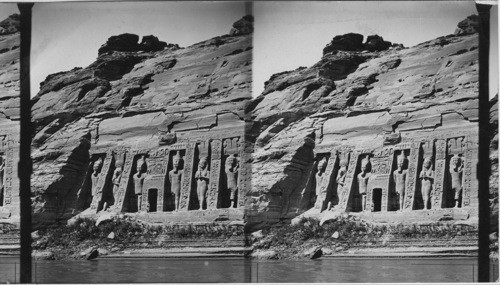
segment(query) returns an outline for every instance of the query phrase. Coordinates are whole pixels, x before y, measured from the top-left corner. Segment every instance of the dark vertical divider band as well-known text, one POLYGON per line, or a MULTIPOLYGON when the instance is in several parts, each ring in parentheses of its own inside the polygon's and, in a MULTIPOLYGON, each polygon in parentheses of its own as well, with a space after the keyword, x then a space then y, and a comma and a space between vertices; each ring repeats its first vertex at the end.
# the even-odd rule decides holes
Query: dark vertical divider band
POLYGON ((21 228, 21 272, 20 283, 31 283, 32 279, 31 254, 31 199, 30 186, 32 169, 31 158, 31 119, 30 86, 30 56, 31 34, 31 9, 34 3, 21 3, 17 5, 21 14, 21 41, 20 52, 21 56, 20 61, 20 113, 21 117, 20 136, 20 157, 18 171, 18 175, 20 182, 21 228))
POLYGON ((489 234, 490 226, 489 193, 489 177, 491 172, 489 158, 489 129, 488 125, 489 119, 489 86, 488 82, 489 78, 489 22, 490 18, 489 14, 491 5, 476 4, 480 19, 479 40, 479 139, 479 161, 477 169, 477 176, 479 183, 479 231, 478 282, 489 282, 489 234))

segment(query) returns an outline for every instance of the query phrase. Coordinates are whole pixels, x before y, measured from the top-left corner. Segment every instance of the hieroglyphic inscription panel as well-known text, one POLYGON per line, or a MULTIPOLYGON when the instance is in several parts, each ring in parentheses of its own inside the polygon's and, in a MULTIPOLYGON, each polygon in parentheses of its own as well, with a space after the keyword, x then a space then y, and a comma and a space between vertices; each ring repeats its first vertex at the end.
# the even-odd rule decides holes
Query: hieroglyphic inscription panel
POLYGON ((126 151, 123 156, 125 161, 124 162, 123 168, 122 175, 117 193, 117 197, 115 197, 115 203, 113 207, 114 211, 118 212, 122 212, 124 207, 124 200, 129 183, 131 174, 131 170, 133 165, 133 155, 130 151, 126 151))
POLYGON ((348 165, 347 169, 347 173, 344 181, 344 185, 341 190, 340 193, 339 209, 343 210, 347 210, 348 203, 351 192, 353 187, 355 171, 358 160, 360 153, 359 151, 354 151, 351 155, 348 165))
POLYGON ((210 177, 208 190, 207 197, 207 209, 217 209, 217 201, 219 192, 221 172, 222 143, 222 140, 212 140, 210 144, 211 146, 211 154, 210 177))
POLYGON ((246 203, 246 197, 247 191, 249 191, 251 187, 251 176, 252 174, 251 163, 247 163, 252 154, 246 152, 245 147, 245 143, 240 141, 239 146, 239 152, 240 158, 238 178, 238 207, 243 208, 246 203))
POLYGON ((419 161, 420 151, 420 142, 412 142, 411 144, 410 155, 408 161, 408 174, 406 183, 404 203, 404 210, 412 210, 414 205, 414 201, 417 182, 417 174, 418 176, 417 170, 419 161))
POLYGON ((478 159, 478 140, 477 136, 466 136, 466 142, 464 162, 463 182, 462 199, 462 207, 475 206, 479 206, 475 203, 473 203, 471 198, 478 198, 478 182, 476 178, 477 165, 478 159))
POLYGON ((378 188, 382 190, 381 211, 387 211, 389 203, 389 192, 390 174, 392 167, 394 152, 393 148, 385 148, 374 152, 374 156, 371 160, 372 166, 372 170, 371 175, 369 179, 366 197, 367 197, 366 204, 367 202, 366 209, 369 211, 373 211, 374 207, 373 194, 373 189, 378 188))
POLYGON ((183 173, 184 175, 182 179, 179 207, 180 210, 187 210, 188 208, 192 185, 193 179, 193 174, 194 176, 193 169, 195 156, 194 155, 196 143, 188 143, 188 144, 184 158, 184 166, 183 173))
POLYGON ((436 150, 435 163, 435 170, 434 185, 433 190, 431 193, 432 198, 431 199, 431 209, 437 209, 442 208, 443 204, 443 191, 445 175, 446 159, 446 140, 442 139, 438 139, 435 143, 436 150))

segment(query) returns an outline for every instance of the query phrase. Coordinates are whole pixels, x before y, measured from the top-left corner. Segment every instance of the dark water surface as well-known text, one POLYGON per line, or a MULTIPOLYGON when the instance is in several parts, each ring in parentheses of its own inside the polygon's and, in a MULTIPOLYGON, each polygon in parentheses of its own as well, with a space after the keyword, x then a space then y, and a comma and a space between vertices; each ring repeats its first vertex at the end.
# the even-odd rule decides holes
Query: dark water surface
MULTIPOLYGON (((477 258, 379 258, 375 259, 357 258, 328 259, 324 258, 316 260, 247 260, 239 258, 209 259, 188 258, 172 259, 163 258, 151 259, 129 258, 131 259, 104 259, 89 261, 33 261, 33 283, 115 283, 146 282, 150 283, 169 282, 321 282, 477 282, 477 258)), ((0 257, 0 283, 14 283, 19 282, 19 259, 11 257, 0 257)), ((490 271, 491 281, 498 279, 498 262, 492 262, 490 271)))

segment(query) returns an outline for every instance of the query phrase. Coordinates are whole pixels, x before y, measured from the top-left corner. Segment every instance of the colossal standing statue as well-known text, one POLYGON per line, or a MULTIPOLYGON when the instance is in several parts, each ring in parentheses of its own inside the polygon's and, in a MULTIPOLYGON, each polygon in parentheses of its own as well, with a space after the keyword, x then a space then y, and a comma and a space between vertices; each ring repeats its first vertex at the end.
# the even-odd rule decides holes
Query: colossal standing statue
POLYGON ((174 197, 175 208, 175 212, 179 210, 179 206, 181 187, 182 178, 183 174, 183 170, 179 169, 182 159, 182 158, 179 152, 177 152, 172 161, 173 163, 173 168, 169 173, 169 179, 171 187, 171 191, 174 197))
POLYGON ((421 187, 421 192, 423 200, 424 206, 424 210, 427 210, 428 208, 430 194, 432 190, 434 178, 434 172, 432 169, 432 165, 431 158, 429 157, 425 157, 423 163, 423 168, 421 172, 420 171, 421 187))
POLYGON ((449 170, 451 177, 451 187, 454 192, 455 206, 453 207, 458 208, 459 206, 459 201, 461 197, 462 193, 462 182, 463 164, 460 158, 456 153, 451 159, 450 162, 450 166, 449 170))
POLYGON ((208 187, 210 172, 208 169, 208 166, 207 159, 204 155, 200 160, 198 165, 198 169, 196 173, 195 174, 195 178, 197 182, 197 191, 199 203, 199 209, 202 209, 206 199, 206 195, 208 187))
POLYGON ((102 167, 103 161, 101 157, 99 157, 94 163, 93 168, 93 172, 91 175, 91 194, 93 198, 97 193, 97 186, 100 176, 100 172, 102 167))
POLYGON ((145 156, 142 156, 141 158, 137 160, 136 168, 136 172, 133 176, 134 184, 134 192, 137 198, 137 210, 141 212, 143 185, 146 174, 146 169, 147 165, 145 160, 145 156))
POLYGON ((368 171, 370 164, 369 156, 367 155, 366 157, 362 159, 361 164, 361 172, 357 175, 358 181, 359 192, 362 197, 362 211, 365 211, 366 203, 366 195, 368 180, 370 176, 370 174, 368 171))
POLYGON ((235 199, 236 194, 238 187, 237 182, 237 178, 239 166, 238 159, 232 154, 227 157, 225 165, 225 170, 227 178, 227 187, 231 194, 230 195, 231 207, 236 207, 237 202, 235 199))
POLYGON ((323 210, 323 205, 326 199, 327 193, 327 187, 322 188, 322 185, 325 177, 325 173, 327 162, 326 157, 325 157, 319 161, 317 167, 317 172, 315 177, 316 179, 316 185, 315 190, 317 198, 316 201, 316 205, 315 207, 320 209, 320 211, 323 210))
POLYGON ((394 178, 396 192, 398 196, 399 200, 399 210, 402 211, 404 206, 403 203, 404 203, 405 189, 406 184, 407 170, 403 168, 405 163, 407 159, 404 153, 402 152, 397 158, 397 168, 393 173, 393 180, 394 178))

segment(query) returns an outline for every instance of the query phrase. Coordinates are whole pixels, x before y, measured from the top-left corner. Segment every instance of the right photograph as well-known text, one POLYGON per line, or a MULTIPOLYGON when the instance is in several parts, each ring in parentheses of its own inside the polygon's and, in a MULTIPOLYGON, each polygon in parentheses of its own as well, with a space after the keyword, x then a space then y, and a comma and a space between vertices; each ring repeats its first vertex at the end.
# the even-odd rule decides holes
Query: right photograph
MULTIPOLYGON (((255 20, 253 74, 253 100, 247 109, 250 125, 247 129, 247 140, 253 143, 252 185, 246 217, 253 248, 252 256, 261 261, 255 267, 260 282, 477 282, 478 218, 479 209, 477 172, 479 128, 479 16, 474 2, 348 2, 278 3, 254 3, 255 20), (320 257, 322 262, 306 264, 289 260, 320 257), (286 260, 280 263, 278 271, 273 259, 286 260)), ((493 217, 489 246, 492 250, 490 281, 498 280, 498 214, 493 217)), ((498 212, 498 174, 494 171, 490 188, 490 206, 492 213, 498 212)), ((491 111, 491 130, 497 130, 497 84, 490 93, 491 111)), ((493 170, 498 169, 497 138, 491 146, 493 170)))

